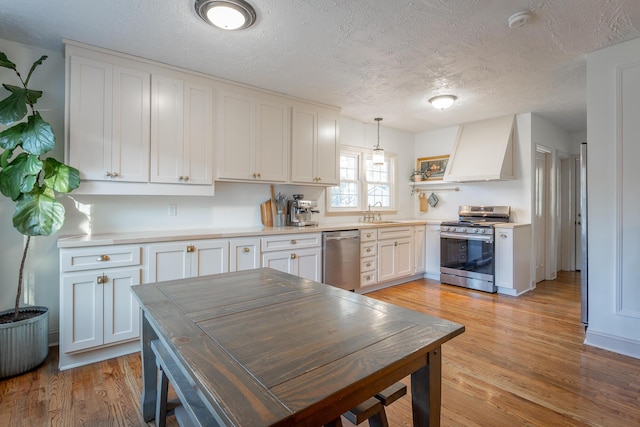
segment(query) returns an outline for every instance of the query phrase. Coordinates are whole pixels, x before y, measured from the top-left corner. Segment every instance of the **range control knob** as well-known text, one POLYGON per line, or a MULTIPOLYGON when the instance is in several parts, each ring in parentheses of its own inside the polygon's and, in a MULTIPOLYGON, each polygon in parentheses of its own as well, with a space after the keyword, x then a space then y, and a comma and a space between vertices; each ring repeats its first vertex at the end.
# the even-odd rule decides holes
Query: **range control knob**
POLYGON ((484 234, 486 233, 486 230, 485 229, 481 229, 480 228, 479 233, 484 234))
POLYGON ((473 233, 477 233, 480 231, 476 228, 473 228, 469 230, 471 231, 469 232, 473 233))

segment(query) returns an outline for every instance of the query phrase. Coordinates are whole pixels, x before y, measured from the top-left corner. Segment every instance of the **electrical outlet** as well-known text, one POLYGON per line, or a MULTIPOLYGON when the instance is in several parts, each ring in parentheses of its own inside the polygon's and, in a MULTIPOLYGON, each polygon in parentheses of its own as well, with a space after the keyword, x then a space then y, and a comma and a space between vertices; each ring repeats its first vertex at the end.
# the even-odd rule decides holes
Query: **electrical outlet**
POLYGON ((168 215, 171 216, 177 216, 177 205, 175 204, 169 204, 168 207, 168 215))

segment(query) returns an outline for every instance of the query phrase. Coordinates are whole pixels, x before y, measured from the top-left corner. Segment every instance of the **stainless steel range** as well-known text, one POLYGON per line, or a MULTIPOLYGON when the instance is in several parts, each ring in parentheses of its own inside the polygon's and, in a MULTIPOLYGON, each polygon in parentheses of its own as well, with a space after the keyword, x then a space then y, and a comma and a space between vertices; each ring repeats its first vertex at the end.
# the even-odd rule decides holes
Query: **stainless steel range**
POLYGON ((494 247, 494 224, 509 222, 510 206, 459 206, 458 221, 441 223, 441 258, 440 279, 442 283, 455 285, 492 293, 497 291, 494 279, 495 264, 494 247))

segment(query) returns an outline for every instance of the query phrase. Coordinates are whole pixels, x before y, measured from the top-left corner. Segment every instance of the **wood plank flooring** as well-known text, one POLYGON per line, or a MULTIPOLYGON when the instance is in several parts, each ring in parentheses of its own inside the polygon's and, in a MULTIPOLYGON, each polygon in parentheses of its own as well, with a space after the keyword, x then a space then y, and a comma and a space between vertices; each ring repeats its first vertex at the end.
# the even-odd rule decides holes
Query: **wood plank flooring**
MULTIPOLYGON (((464 324, 467 332, 443 345, 442 426, 640 426, 640 360, 583 345, 584 329, 580 322, 580 296, 579 273, 560 272, 557 280, 539 283, 536 290, 517 298, 473 291, 421 280, 370 293, 369 296, 464 324)), ((3 426, 144 426, 139 407, 141 363, 137 354, 61 372, 57 368, 57 347, 53 347, 43 366, 19 377, 0 381, 0 419, 3 426)), ((405 396, 386 409, 390 426, 411 426, 410 397, 405 396)), ((171 416, 168 426, 178 425, 171 416)))

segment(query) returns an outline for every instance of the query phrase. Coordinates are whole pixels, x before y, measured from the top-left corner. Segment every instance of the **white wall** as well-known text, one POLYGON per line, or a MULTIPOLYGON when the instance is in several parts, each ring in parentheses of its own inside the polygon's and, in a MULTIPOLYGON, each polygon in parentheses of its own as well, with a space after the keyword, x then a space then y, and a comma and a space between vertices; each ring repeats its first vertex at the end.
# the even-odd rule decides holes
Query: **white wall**
MULTIPOLYGON (((531 194, 532 190, 531 167, 532 162, 531 139, 532 115, 528 113, 516 116, 515 163, 516 180, 506 181, 495 181, 471 183, 455 183, 418 187, 426 191, 428 196, 431 192, 436 194, 440 200, 436 208, 431 208, 425 213, 419 211, 418 196, 414 196, 414 211, 416 217, 430 219, 456 219, 459 205, 507 205, 511 207, 511 222, 531 223, 531 194), (451 191, 446 189, 458 187, 461 191, 451 191)), ((450 154, 453 148, 458 127, 458 126, 415 134, 414 169, 416 158, 450 154)))
MULTIPOLYGON (((91 196, 70 194, 62 199, 68 214, 65 225, 57 236, 32 239, 28 264, 25 303, 44 305, 50 307, 50 329, 53 344, 56 340, 59 318, 59 252, 56 245, 59 235, 93 234, 166 229, 189 229, 261 226, 259 205, 270 197, 269 185, 217 182, 215 197, 143 196, 91 196), (168 216, 168 204, 177 204, 177 216, 168 216)), ((64 110, 64 58, 61 52, 48 51, 0 39, 0 50, 6 53, 10 59, 17 63, 25 75, 33 62, 44 54, 50 56, 32 80, 32 87, 45 90, 45 94, 38 104, 45 119, 51 123, 57 136, 57 146, 52 155, 63 160, 64 110)), ((13 308, 20 259, 23 245, 23 237, 12 227, 11 220, 14 206, 8 198, 0 197, 0 310, 13 308)), ((392 129, 382 126, 380 130, 380 143, 384 149, 397 155, 398 165, 398 178, 408 175, 413 163, 413 134, 392 129)), ((340 118, 341 138, 345 144, 364 147, 374 147, 377 137, 377 127, 373 124, 366 124, 347 118, 340 118)), ((321 213, 317 218, 322 222, 358 221, 358 216, 324 216, 325 191, 322 187, 277 185, 274 190, 288 194, 301 193, 307 198, 318 200, 321 213)), ((387 217, 411 217, 413 213, 408 187, 398 194, 398 213, 387 217)), ((0 67, 0 82, 7 81, 8 70, 0 67)))
POLYGON ((639 262, 640 246, 640 228, 638 224, 640 170, 637 165, 640 160, 640 148, 638 137, 640 130, 640 38, 589 54, 587 60, 588 148, 588 257, 589 323, 586 339, 586 343, 640 358, 640 266, 639 262))

